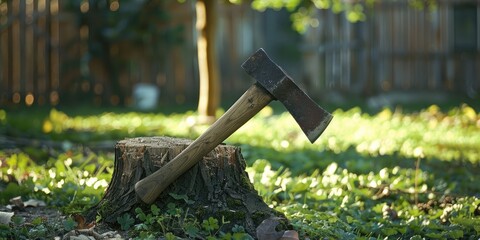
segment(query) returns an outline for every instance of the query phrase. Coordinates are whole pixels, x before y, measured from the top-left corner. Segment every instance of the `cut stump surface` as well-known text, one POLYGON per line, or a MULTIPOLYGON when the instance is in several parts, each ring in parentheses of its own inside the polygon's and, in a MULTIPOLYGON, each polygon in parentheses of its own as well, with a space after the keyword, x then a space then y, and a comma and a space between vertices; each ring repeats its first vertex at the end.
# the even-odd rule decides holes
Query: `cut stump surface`
MULTIPOLYGON (((168 204, 172 202, 188 211, 200 220, 212 217, 230 222, 223 226, 227 232, 235 225, 243 226, 250 235, 255 236, 255 228, 264 220, 271 217, 278 217, 285 218, 282 214, 268 207, 258 195, 245 172, 246 163, 241 153, 240 148, 228 145, 219 145, 199 162, 168 187, 159 197, 154 204, 164 210, 168 204), (183 199, 178 198, 183 195, 183 199)), ((159 169, 188 146, 193 141, 185 139, 165 137, 140 137, 120 141, 116 144, 115 153, 114 173, 104 196, 98 204, 88 211, 87 218, 93 218, 98 214, 102 216, 102 220, 108 223, 116 223, 118 217, 130 212, 135 217, 134 208, 139 207, 149 209, 136 195, 134 188, 136 182, 159 169)))

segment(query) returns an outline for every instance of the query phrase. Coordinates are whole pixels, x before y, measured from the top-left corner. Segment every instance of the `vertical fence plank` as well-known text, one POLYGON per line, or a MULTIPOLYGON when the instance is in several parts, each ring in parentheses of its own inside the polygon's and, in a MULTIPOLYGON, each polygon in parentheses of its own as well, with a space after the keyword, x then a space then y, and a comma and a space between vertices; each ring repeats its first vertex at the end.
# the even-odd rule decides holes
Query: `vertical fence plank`
POLYGON ((50 37, 51 37, 50 41, 51 47, 49 55, 51 55, 51 66, 50 70, 51 72, 51 88, 55 91, 59 91, 60 82, 59 71, 60 67, 59 50, 60 32, 59 27, 59 14, 60 8, 58 0, 51 0, 50 5, 51 12, 52 16, 50 24, 51 33, 50 37))
POLYGON ((44 27, 45 27, 44 55, 44 77, 45 81, 44 83, 46 92, 48 97, 49 103, 52 103, 54 93, 51 88, 51 36, 51 25, 50 27, 51 21, 51 0, 45 0, 45 23, 44 27))
POLYGON ((19 0, 19 11, 18 16, 19 27, 18 31, 19 45, 19 59, 18 64, 19 64, 18 68, 19 74, 18 74, 20 82, 19 91, 22 97, 26 96, 27 83, 26 74, 29 70, 26 61, 27 42, 26 41, 26 0, 19 0))
POLYGON ((8 11, 9 16, 8 18, 10 22, 7 35, 8 35, 8 66, 8 75, 7 73, 8 79, 7 78, 8 84, 8 94, 11 101, 13 97, 14 86, 13 85, 14 79, 13 74, 14 70, 13 65, 14 65, 13 58, 13 46, 14 38, 13 33, 14 33, 13 29, 14 17, 13 1, 7 1, 8 11))
POLYGON ((44 104, 40 101, 38 70, 38 49, 39 51, 38 44, 38 34, 35 32, 38 31, 38 19, 40 14, 38 10, 38 7, 39 1, 32 1, 33 6, 32 7, 32 14, 31 12, 32 18, 31 29, 32 35, 31 40, 32 38, 32 54, 31 58, 32 64, 32 75, 33 87, 32 91, 33 91, 34 100, 37 104, 41 105, 44 104))
MULTIPOLYGON (((378 29, 373 26, 377 26, 378 17, 376 15, 370 18, 373 18, 365 24, 365 31, 367 31, 363 43, 367 43, 367 60, 366 65, 367 72, 366 76, 367 86, 366 91, 362 92, 366 95, 372 95, 375 90, 374 88, 376 80, 377 79, 373 69, 373 65, 377 65, 378 57, 378 48, 374 47, 379 45, 376 39, 375 41, 375 36, 377 35, 378 29)), ((362 44, 359 48, 360 48, 364 45, 362 44)), ((375 11, 374 9, 371 11, 375 11)))
POLYGON ((38 98, 38 102, 41 104, 49 103, 48 100, 45 75, 46 75, 45 68, 46 59, 47 55, 45 51, 46 37, 46 15, 45 11, 46 5, 46 0, 38 0, 38 17, 36 21, 36 26, 38 29, 37 39, 36 43, 37 55, 35 60, 36 62, 36 74, 35 78, 37 82, 37 86, 38 92, 37 91, 38 98))
POLYGON ((13 94, 12 99, 15 103, 19 103, 21 98, 21 83, 20 74, 21 71, 20 67, 21 67, 20 61, 21 63, 20 37, 19 39, 20 33, 20 24, 19 17, 20 5, 19 0, 12 0, 12 9, 14 13, 14 17, 12 20, 12 47, 13 51, 12 58, 12 90, 13 94))
POLYGON ((9 65, 10 65, 8 57, 9 57, 8 53, 9 39, 9 30, 8 32, 10 21, 10 10, 8 6, 8 2, 2 2, 0 5, 0 25, 4 26, 0 30, 0 86, 2 90, 0 92, 0 104, 7 103, 9 95, 8 93, 9 87, 8 83, 9 79, 8 73, 9 65))

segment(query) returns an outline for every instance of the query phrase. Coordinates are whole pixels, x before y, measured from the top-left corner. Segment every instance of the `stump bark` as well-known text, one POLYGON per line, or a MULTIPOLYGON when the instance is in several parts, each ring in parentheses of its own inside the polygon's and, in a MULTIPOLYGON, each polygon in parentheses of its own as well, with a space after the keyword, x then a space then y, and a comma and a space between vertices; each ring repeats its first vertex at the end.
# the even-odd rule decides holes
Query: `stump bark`
MULTIPOLYGON (((174 182, 161 194, 154 204, 165 210, 168 203, 173 202, 178 206, 186 209, 201 221, 210 217, 214 217, 218 219, 224 219, 230 223, 223 225, 225 231, 230 231, 232 227, 236 225, 243 226, 247 233, 254 237, 256 227, 264 220, 271 217, 285 218, 282 214, 268 207, 258 195, 250 181, 245 170, 246 164, 241 152, 240 148, 223 144, 218 146, 193 167, 174 182), (184 197, 183 201, 178 196, 184 197)), ((134 208, 139 207, 148 208, 136 195, 134 188, 136 182, 160 168, 172 159, 190 144, 192 140, 166 137, 140 137, 120 141, 116 144, 115 153, 114 173, 104 196, 96 206, 89 210, 86 218, 92 218, 98 214, 102 215, 102 220, 108 223, 116 223, 118 217, 129 211, 135 217, 134 208)))

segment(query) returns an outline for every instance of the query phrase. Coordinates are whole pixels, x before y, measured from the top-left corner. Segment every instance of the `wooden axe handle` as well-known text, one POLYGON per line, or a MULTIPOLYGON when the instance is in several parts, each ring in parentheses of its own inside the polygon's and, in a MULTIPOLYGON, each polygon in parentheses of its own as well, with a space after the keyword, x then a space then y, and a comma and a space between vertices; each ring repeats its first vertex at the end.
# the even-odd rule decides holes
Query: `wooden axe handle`
POLYGON ((177 156, 155 172, 141 180, 135 184, 135 190, 138 197, 144 202, 148 204, 153 203, 163 190, 184 173, 192 167, 217 146, 243 125, 270 102, 274 97, 258 84, 253 84, 230 108, 226 113, 222 116, 199 137, 177 156))

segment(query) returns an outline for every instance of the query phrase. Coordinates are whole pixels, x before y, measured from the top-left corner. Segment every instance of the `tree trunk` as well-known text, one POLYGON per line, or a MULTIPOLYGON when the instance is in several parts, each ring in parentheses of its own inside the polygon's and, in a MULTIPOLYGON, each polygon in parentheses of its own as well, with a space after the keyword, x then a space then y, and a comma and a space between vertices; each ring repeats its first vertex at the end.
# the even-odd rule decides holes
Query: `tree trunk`
MULTIPOLYGON (((223 219, 229 223, 224 225, 221 230, 228 232, 236 225, 243 226, 247 233, 255 237, 255 228, 264 220, 271 217, 280 217, 284 219, 283 215, 268 207, 254 189, 245 170, 246 163, 242 156, 239 148, 227 145, 219 145, 198 163, 168 187, 158 198, 154 204, 164 211, 171 202, 192 214, 201 221, 213 217, 217 219, 223 219), (183 196, 180 200, 178 196, 183 196)), ((135 194, 134 187, 136 182, 160 168, 172 159, 190 144, 191 140, 165 137, 141 137, 119 141, 116 145, 114 171, 111 181, 101 201, 86 213, 87 219, 93 219, 98 214, 102 216, 102 220, 108 223, 116 223, 118 217, 128 212, 135 217, 134 209, 138 207, 149 209, 135 194)), ((286 225, 286 220, 282 223, 286 225)))
POLYGON ((196 5, 196 26, 198 34, 197 45, 199 70, 200 88, 198 110, 200 117, 200 121, 213 122, 215 119, 215 114, 220 102, 220 84, 218 76, 218 66, 215 49, 216 43, 216 37, 215 37, 217 17, 217 1, 207 0, 197 0, 196 5))

